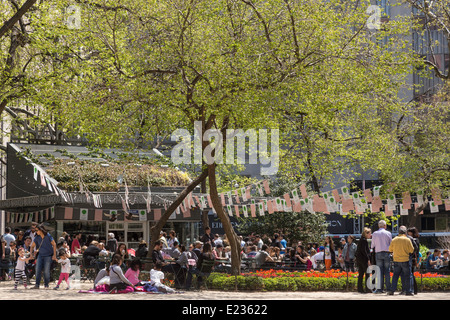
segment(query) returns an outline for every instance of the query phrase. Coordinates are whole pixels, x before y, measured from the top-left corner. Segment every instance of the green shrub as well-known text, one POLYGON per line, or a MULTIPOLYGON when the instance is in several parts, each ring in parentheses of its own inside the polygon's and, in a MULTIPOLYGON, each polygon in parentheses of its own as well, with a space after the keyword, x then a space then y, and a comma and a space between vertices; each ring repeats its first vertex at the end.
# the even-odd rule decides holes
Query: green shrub
MULTIPOLYGON (((232 276, 222 273, 212 273, 206 282, 209 289, 229 291, 237 289, 241 291, 348 291, 356 291, 357 287, 357 278, 352 277, 334 278, 310 277, 291 276, 286 276, 270 278, 265 278, 254 275, 246 275, 232 276)), ((420 291, 450 291, 450 277, 443 278, 416 278, 417 283, 420 291)), ((401 291, 401 282, 399 279, 397 290, 401 291)))

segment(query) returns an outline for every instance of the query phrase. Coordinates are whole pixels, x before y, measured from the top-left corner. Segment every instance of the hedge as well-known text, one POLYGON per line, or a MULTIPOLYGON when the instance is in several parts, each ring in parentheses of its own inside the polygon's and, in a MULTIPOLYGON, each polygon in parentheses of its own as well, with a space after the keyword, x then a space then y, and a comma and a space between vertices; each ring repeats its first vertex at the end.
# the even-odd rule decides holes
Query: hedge
MULTIPOLYGON (((290 276, 271 278, 266 278, 255 276, 244 275, 234 276, 222 273, 212 273, 206 283, 209 289, 228 291, 234 291, 236 288, 240 291, 357 291, 357 278, 352 277, 334 278, 302 277, 294 277, 290 276)), ((418 290, 423 292, 428 291, 450 291, 450 277, 443 277, 439 278, 416 278, 418 286, 418 290)), ((401 282, 399 279, 398 290, 401 290, 401 282)))

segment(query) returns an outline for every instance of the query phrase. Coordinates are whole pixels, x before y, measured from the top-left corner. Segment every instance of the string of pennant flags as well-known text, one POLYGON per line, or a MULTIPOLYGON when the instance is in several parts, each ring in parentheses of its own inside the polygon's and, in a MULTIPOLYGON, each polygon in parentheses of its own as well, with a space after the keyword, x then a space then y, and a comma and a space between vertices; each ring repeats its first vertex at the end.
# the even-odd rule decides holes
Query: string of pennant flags
MULTIPOLYGON (((319 194, 312 194, 307 191, 306 184, 301 184, 283 195, 277 197, 271 196, 270 184, 268 178, 246 186, 225 192, 219 194, 222 206, 229 216, 243 217, 255 217, 276 212, 322 212, 326 214, 335 213, 346 215, 352 212, 362 214, 369 210, 373 212, 385 211, 386 216, 394 216, 394 211, 403 215, 408 215, 408 210, 422 206, 425 202, 423 191, 417 191, 414 203, 409 192, 404 192, 399 200, 394 193, 389 191, 386 199, 382 199, 380 195, 382 185, 360 191, 351 192, 346 186, 319 194), (396 202, 401 199, 401 203, 396 202)), ((162 208, 152 208, 152 204, 163 205, 165 211, 173 201, 164 198, 156 194, 152 195, 150 185, 142 196, 146 204, 146 209, 134 210, 130 209, 130 199, 128 187, 125 180, 125 187, 124 196, 120 195, 123 210, 126 218, 131 220, 133 215, 138 211, 139 221, 147 221, 149 213, 153 212, 155 221, 160 220, 162 213, 162 208)), ((190 210, 194 208, 216 211, 211 200, 210 194, 194 194, 191 191, 176 209, 169 219, 173 219, 181 214, 185 217, 191 217, 190 210)), ((73 203, 73 194, 60 189, 45 172, 34 165, 34 179, 38 182, 38 174, 42 186, 46 187, 52 192, 61 196, 66 203, 73 203)), ((439 212, 438 206, 444 204, 446 211, 450 210, 450 198, 443 200, 440 188, 433 188, 431 192, 431 201, 427 201, 431 213, 439 212)), ((87 190, 83 190, 86 196, 87 201, 93 203, 94 207, 98 209, 102 208, 102 202, 99 194, 94 194, 87 190)), ((97 219, 101 211, 105 215, 110 217, 118 214, 117 210, 95 210, 97 219)), ((87 220, 88 209, 80 209, 80 220, 87 220)), ((66 212, 64 217, 69 217, 70 213, 66 212)))

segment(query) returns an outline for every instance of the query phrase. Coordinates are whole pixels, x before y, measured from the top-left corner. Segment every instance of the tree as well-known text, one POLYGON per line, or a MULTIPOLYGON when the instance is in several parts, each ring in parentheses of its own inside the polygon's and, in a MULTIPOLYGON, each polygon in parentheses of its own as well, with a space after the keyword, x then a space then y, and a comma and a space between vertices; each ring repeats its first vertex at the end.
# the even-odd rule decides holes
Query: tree
MULTIPOLYGON (((41 90, 38 98, 52 103, 52 110, 64 126, 102 146, 149 146, 155 135, 167 136, 177 128, 186 128, 194 136, 194 122, 201 121, 203 133, 209 128, 225 133, 227 129, 282 128, 282 139, 287 151, 282 154, 282 170, 296 181, 312 173, 315 192, 319 192, 321 179, 327 179, 334 171, 329 164, 343 158, 337 165, 344 170, 365 157, 363 146, 379 132, 382 119, 374 119, 374 109, 383 116, 399 110, 399 103, 391 96, 397 93, 413 56, 409 50, 403 50, 405 23, 398 21, 375 33, 365 28, 368 17, 365 5, 370 1, 299 1, 277 0, 266 1, 234 0, 119 1, 113 0, 107 6, 79 1, 83 9, 83 27, 72 40, 75 45, 83 46, 72 66, 83 70, 82 74, 73 72, 70 84, 59 79, 50 90, 41 90), (390 35, 392 39, 382 46, 381 39, 390 35)), ((220 202, 216 176, 220 161, 208 163, 204 159, 196 166, 199 174, 168 209, 151 234, 156 235, 163 222, 191 190, 207 178, 211 199, 232 247, 232 273, 240 273, 240 245, 220 202)), ((218 138, 201 142, 201 152, 210 151, 212 156, 219 155, 219 148, 209 148, 211 144, 218 145, 218 138)), ((228 137, 222 133, 225 147, 228 137)))

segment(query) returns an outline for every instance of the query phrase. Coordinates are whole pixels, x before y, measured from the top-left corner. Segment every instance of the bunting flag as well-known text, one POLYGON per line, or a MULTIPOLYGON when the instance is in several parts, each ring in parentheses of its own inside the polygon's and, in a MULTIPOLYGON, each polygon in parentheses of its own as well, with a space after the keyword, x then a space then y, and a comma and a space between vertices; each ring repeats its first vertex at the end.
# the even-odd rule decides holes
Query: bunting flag
POLYGON ((89 220, 88 219, 88 214, 89 210, 85 208, 81 208, 80 211, 80 220, 85 221, 89 220))
POLYGON ((305 184, 301 184, 300 187, 300 189, 301 195, 303 199, 307 199, 308 198, 308 194, 307 191, 306 186, 305 184))
POLYGON ((256 206, 255 204, 251 204, 250 207, 251 215, 252 217, 256 217, 256 206))
POLYGON ((265 213, 264 206, 265 208, 264 203, 265 202, 259 202, 258 205, 258 213, 260 216, 264 216, 265 215, 264 211, 265 213))
POLYGON ((245 196, 246 194, 246 198, 247 200, 251 199, 251 188, 249 185, 246 189, 245 196))
POLYGON ((300 203, 302 208, 311 213, 314 213, 312 201, 310 198, 303 198, 305 199, 300 199, 300 203))
POLYGON ((272 200, 268 200, 267 202, 268 212, 269 214, 273 214, 274 212, 274 204, 272 200))
POLYGON ((147 212, 149 211, 145 210, 139 210, 139 221, 147 221, 147 212))
POLYGON ((296 201, 294 201, 294 206, 293 211, 297 213, 300 213, 302 210, 301 203, 300 205, 300 200, 296 201))
POLYGON ((187 218, 191 217, 191 211, 189 207, 186 207, 184 211, 183 212, 183 218, 187 218))
POLYGON ((43 172, 40 172, 40 176, 41 184, 44 188, 45 187, 47 186, 45 176, 41 173, 43 172))
POLYGON ((327 208, 326 206, 325 199, 316 194, 313 199, 313 210, 316 212, 327 212, 327 208))
POLYGON ((387 206, 389 211, 394 211, 396 208, 396 198, 394 194, 389 194, 387 200, 387 206))
POLYGON ((264 196, 263 189, 260 182, 259 181, 256 185, 256 188, 260 196, 262 197, 264 196))
POLYGON ((73 218, 73 207, 65 207, 64 218, 66 220, 72 220, 73 218))
MULTIPOLYGON (((420 207, 419 203, 414 203, 414 207, 416 211, 418 207, 420 207)), ((423 210, 422 209, 419 213, 419 215, 423 214, 423 210)))
POLYGON ((293 189, 291 192, 291 193, 293 197, 294 202, 298 202, 300 200, 297 189, 293 189))
MULTIPOLYGON (((207 197, 207 201, 210 208, 213 208, 213 204, 211 198, 211 197, 208 193, 207 197)), ((206 208, 206 205, 205 206, 206 208)))
POLYGON ((421 190, 420 190, 416 192, 417 196, 417 203, 420 205, 418 206, 422 206, 424 203, 423 191, 421 190))
POLYGON ((335 189, 333 190, 332 191, 333 196, 338 204, 339 203, 342 201, 338 191, 339 190, 335 189))
POLYGON ((389 206, 385 206, 385 215, 388 216, 393 216, 393 210, 391 210, 390 211, 389 206))
POLYGON ((439 212, 438 205, 434 202, 436 201, 430 201, 429 203, 430 207, 430 211, 431 213, 435 213, 439 212))
POLYGON ((408 215, 408 207, 406 207, 402 204, 400 204, 400 215, 408 215))
POLYGON ((284 194, 284 199, 286 202, 286 206, 288 207, 292 207, 292 205, 289 193, 285 193, 287 194, 284 194))
POLYGON ((148 182, 147 197, 145 197, 146 203, 146 207, 147 213, 150 213, 151 211, 151 198, 152 200, 151 193, 151 189, 149 184, 148 182))
POLYGON ((263 183, 264 190, 266 194, 270 194, 270 189, 268 180, 264 180, 263 183))
POLYGON ((282 211, 282 205, 281 198, 277 197, 276 199, 275 197, 275 209, 273 210, 280 212, 278 211, 282 211))
POLYGON ((161 213, 162 209, 158 208, 159 209, 155 209, 153 210, 154 214, 154 219, 155 221, 159 221, 161 218, 161 213))
POLYGON ((445 205, 445 209, 446 211, 450 211, 450 199, 445 199, 444 201, 445 205))
POLYGON ((379 197, 380 195, 380 191, 382 186, 375 186, 373 189, 373 196, 379 197))
POLYGON ((239 204, 240 204, 240 200, 239 197, 238 192, 239 191, 235 190, 235 199, 236 201, 235 202, 239 204))
POLYGON ((38 177, 39 170, 36 165, 33 164, 33 176, 35 181, 37 181, 37 177, 38 177))
POLYGON ((239 219, 240 215, 239 210, 239 206, 238 205, 234 205, 236 217, 237 216, 239 219))
POLYGON ((371 208, 372 212, 380 212, 381 209, 383 205, 380 196, 373 196, 372 201, 371 208))
POLYGON ((227 207, 227 211, 229 216, 232 217, 233 216, 232 209, 231 205, 229 204, 225 207, 227 207))
POLYGON ((94 205, 96 208, 100 208, 102 207, 101 196, 99 195, 95 195, 94 193, 93 198, 94 205))
POLYGON ((402 197, 402 203, 404 208, 408 208, 409 209, 411 207, 412 201, 410 194, 407 190, 406 192, 403 192, 402 197))
POLYGON ((248 217, 248 210, 247 205, 243 205, 242 208, 244 217, 248 217))
POLYGON ((125 213, 125 215, 128 215, 129 213, 129 208, 128 204, 125 199, 122 198, 122 196, 120 196, 122 205, 122 208, 125 213))
POLYGON ((439 188, 432 188, 431 191, 432 195, 432 199, 436 206, 438 206, 442 204, 443 203, 442 201, 441 192, 439 188))
POLYGON ((232 192, 230 191, 227 192, 228 203, 230 206, 233 205, 232 194, 232 192))
POLYGON ((350 199, 345 199, 345 197, 342 201, 342 211, 345 213, 349 213, 349 212, 354 210, 354 204, 353 199, 349 198, 350 199))
POLYGON ((248 200, 246 196, 246 188, 240 188, 241 196, 243 200, 243 202, 246 202, 248 200))
POLYGON ((371 189, 365 189, 364 191, 364 195, 367 202, 368 203, 370 202, 371 204, 372 200, 372 194, 371 189))
POLYGON ((95 221, 102 221, 103 219, 103 210, 99 209, 95 209, 94 220, 95 221))
POLYGON ((349 187, 343 186, 345 187, 341 187, 342 194, 342 198, 345 199, 351 199, 350 192, 348 188, 349 187))

